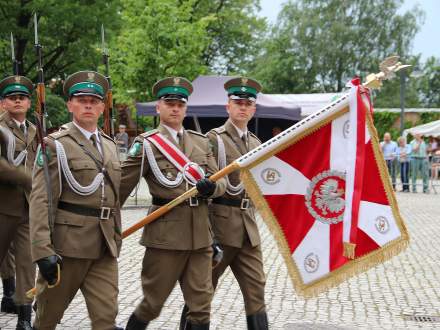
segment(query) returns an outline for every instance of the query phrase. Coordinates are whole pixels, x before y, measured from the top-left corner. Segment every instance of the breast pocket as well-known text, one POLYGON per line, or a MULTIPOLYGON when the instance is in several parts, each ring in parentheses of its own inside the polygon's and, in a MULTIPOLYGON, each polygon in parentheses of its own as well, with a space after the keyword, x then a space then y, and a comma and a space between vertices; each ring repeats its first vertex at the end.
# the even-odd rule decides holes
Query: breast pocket
POLYGON ((70 168, 75 179, 82 185, 89 185, 93 180, 96 176, 99 173, 96 165, 93 161, 79 160, 72 160, 70 163, 70 168))
POLYGON ((192 155, 191 160, 191 161, 197 164, 202 168, 205 173, 205 175, 208 171, 208 159, 206 154, 195 154, 197 155, 192 155))
POLYGON ((159 168, 163 175, 169 180, 174 180, 176 177, 178 173, 178 171, 176 167, 167 160, 165 159, 158 159, 157 162, 159 168))

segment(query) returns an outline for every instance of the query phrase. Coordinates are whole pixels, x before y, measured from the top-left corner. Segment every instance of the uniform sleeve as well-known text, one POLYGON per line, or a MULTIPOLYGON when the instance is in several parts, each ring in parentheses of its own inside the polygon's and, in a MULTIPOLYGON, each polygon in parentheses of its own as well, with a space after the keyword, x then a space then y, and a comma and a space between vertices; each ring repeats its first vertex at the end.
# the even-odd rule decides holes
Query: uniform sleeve
MULTIPOLYGON (((218 168, 217 161, 213 154, 213 146, 212 142, 211 137, 208 136, 209 140, 207 141, 208 145, 207 147, 208 149, 208 153, 207 157, 208 161, 208 171, 209 175, 211 175, 217 172, 218 172, 218 168)), ((224 195, 224 194, 226 190, 226 181, 224 177, 216 181, 217 185, 215 190, 211 198, 215 198, 224 195)))
MULTIPOLYGON (((135 140, 129 151, 127 159, 122 163, 122 174, 120 188, 120 198, 121 206, 123 206, 126 200, 135 187, 139 181, 142 162, 142 154, 144 153, 143 148, 142 139, 138 137, 135 140)), ((145 156, 145 163, 144 163, 142 176, 144 176, 148 168, 148 163, 145 156)))
MULTIPOLYGON (((47 193, 48 189, 45 178, 43 167, 41 161, 37 159, 34 170, 32 185, 32 190, 30 195, 29 208, 30 231, 32 259, 34 262, 42 258, 55 254, 55 250, 51 240, 49 222, 48 197, 47 193)), ((53 217, 55 217, 58 201, 58 197, 60 193, 59 180, 59 172, 54 144, 52 140, 48 140, 47 148, 50 152, 48 168, 49 168, 50 188, 52 193, 53 207, 53 217)))
POLYGON ((6 184, 21 185, 26 191, 30 191, 32 183, 32 179, 30 173, 26 172, 25 166, 21 165, 17 167, 10 164, 5 158, 1 157, 0 160, 0 182, 6 184))

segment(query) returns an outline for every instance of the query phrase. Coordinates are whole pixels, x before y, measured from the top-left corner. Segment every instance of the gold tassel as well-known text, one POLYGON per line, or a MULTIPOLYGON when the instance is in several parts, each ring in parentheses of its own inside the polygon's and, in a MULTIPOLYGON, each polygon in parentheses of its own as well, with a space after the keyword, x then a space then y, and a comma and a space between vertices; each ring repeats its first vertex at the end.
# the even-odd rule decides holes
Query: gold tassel
POLYGON ((347 242, 344 242, 343 245, 343 256, 350 259, 354 259, 355 257, 355 252, 356 244, 347 242))

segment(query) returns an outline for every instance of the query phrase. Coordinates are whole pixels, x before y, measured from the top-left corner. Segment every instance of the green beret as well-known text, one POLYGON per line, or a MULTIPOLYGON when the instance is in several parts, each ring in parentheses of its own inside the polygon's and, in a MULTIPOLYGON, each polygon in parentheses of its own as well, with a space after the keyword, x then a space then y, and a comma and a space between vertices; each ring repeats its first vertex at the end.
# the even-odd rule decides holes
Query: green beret
POLYGON ((106 95, 109 88, 109 83, 105 76, 99 73, 92 71, 80 71, 71 75, 66 79, 63 87, 63 91, 65 95, 69 97, 85 95, 94 96, 103 100, 106 95))
POLYGON ((4 97, 14 95, 24 95, 29 97, 32 93, 33 89, 33 84, 31 80, 23 76, 14 75, 16 76, 10 76, 3 79, 0 83, 0 93, 1 97, 4 97))
POLYGON ((157 99, 172 100, 179 100, 186 103, 188 100, 189 95, 193 92, 193 87, 190 81, 185 78, 181 77, 170 77, 160 80, 154 84, 153 89, 153 94, 157 99))
POLYGON ((229 97, 233 99, 248 99, 254 101, 256 100, 257 94, 261 91, 262 87, 260 83, 254 79, 243 77, 237 77, 229 80, 224 84, 224 87, 227 92, 229 97))

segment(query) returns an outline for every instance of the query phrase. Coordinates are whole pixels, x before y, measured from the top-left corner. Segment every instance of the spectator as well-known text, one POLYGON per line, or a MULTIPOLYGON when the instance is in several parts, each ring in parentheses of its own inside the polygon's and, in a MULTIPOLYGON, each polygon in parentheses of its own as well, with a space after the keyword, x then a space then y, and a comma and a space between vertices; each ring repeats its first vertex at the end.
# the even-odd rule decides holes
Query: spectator
POLYGON ((406 143, 406 138, 402 137, 399 137, 398 140, 397 155, 398 161, 400 165, 400 173, 402 185, 402 191, 405 192, 409 192, 409 169, 410 161, 409 156, 411 152, 411 147, 410 145, 406 143))
POLYGON ((122 152, 126 153, 127 152, 128 144, 128 140, 129 138, 127 133, 126 132, 126 126, 124 125, 119 125, 119 131, 116 135, 115 140, 122 152))
POLYGON ((128 148, 128 144, 129 138, 127 133, 126 132, 126 126, 124 125, 119 125, 119 132, 115 135, 115 140, 119 148, 120 154, 120 159, 125 161, 128 148))
POLYGON ((416 186, 417 176, 419 172, 421 176, 423 181, 423 193, 429 193, 428 188, 428 161, 427 148, 426 144, 423 139, 421 134, 415 134, 414 138, 411 142, 411 165, 412 187, 412 192, 417 192, 416 186))
POLYGON ((396 164, 397 148, 397 144, 396 142, 391 140, 391 136, 389 132, 385 132, 383 139, 383 142, 381 142, 381 149, 385 160, 387 165, 388 170, 392 180, 392 185, 394 190, 395 190, 396 182, 396 164))

